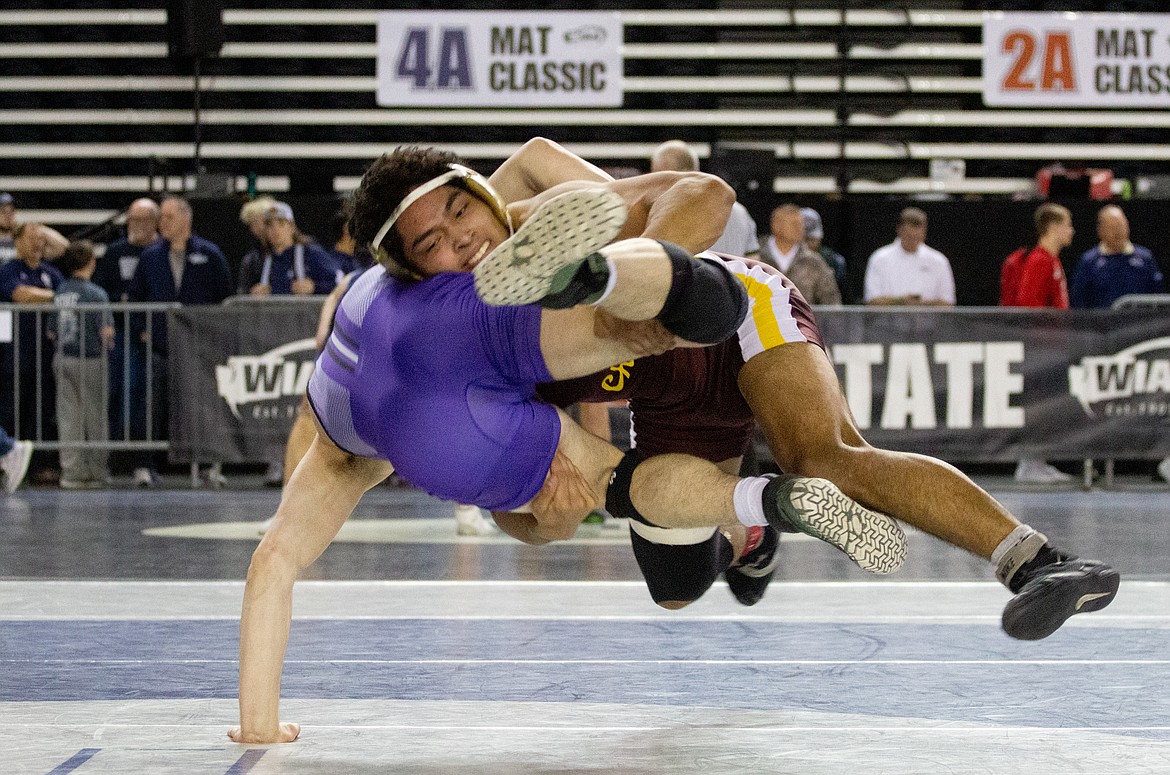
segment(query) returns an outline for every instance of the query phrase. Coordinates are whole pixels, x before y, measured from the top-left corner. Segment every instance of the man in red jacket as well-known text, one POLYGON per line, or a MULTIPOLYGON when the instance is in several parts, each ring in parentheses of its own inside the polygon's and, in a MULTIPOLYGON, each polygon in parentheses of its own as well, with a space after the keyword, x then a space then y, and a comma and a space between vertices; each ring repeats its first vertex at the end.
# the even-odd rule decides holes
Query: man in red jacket
MULTIPOLYGON (((1075 233, 1070 211, 1061 205, 1047 202, 1037 208, 1034 218, 1038 240, 1032 248, 1021 248, 1014 252, 1004 261, 1001 273, 1001 306, 1068 309, 1070 305, 1066 276, 1059 258, 1060 251, 1069 246, 1075 233)), ((1071 482, 1074 478, 1038 458, 1020 458, 1015 473, 1015 481, 1034 484, 1054 484, 1071 482)))
POLYGON ((1034 219, 1039 240, 1032 248, 1021 248, 1011 254, 1004 262, 1001 274, 1001 306, 1045 307, 1069 309, 1069 301, 1066 277, 1059 256, 1060 251, 1069 246, 1075 233, 1070 211, 1061 205, 1047 202, 1035 210, 1034 219))

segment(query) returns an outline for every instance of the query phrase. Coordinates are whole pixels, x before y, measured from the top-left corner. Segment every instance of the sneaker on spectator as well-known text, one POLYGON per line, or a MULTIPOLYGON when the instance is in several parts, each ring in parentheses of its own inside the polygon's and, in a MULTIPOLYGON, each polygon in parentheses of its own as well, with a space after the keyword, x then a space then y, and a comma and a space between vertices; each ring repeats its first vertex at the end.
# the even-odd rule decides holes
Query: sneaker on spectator
POLYGON ((73 479, 62 477, 58 485, 63 489, 72 490, 88 489, 92 486, 90 480, 78 479, 73 479))
POLYGON ((134 469, 133 474, 133 480, 134 486, 141 488, 154 488, 159 486, 160 482, 160 478, 158 473, 149 467, 139 467, 134 469))
POLYGON ((283 486, 284 470, 283 462, 274 462, 269 463, 267 467, 264 479, 264 486, 269 487, 278 488, 283 486))
POLYGON ((496 530, 494 524, 485 518, 479 508, 473 505, 465 504, 455 504, 455 513, 457 536, 485 536, 494 534, 496 530))
POLYGON ((1163 481, 1170 482, 1170 457, 1166 457, 1157 465, 1157 472, 1159 476, 1163 481))
POLYGON ((7 494, 11 494, 19 487, 27 472, 33 449, 33 443, 28 441, 15 441, 12 449, 0 459, 0 469, 4 476, 4 490, 7 494))
POLYGON ((1024 458, 1019 460, 1014 476, 1015 482, 1030 484, 1055 484, 1070 483, 1074 481, 1074 477, 1070 475, 1060 471, 1043 460, 1031 458, 1024 458))
POLYGON ((222 489, 227 486, 228 482, 227 478, 223 475, 221 464, 215 463, 201 470, 199 474, 199 485, 213 489, 222 489))

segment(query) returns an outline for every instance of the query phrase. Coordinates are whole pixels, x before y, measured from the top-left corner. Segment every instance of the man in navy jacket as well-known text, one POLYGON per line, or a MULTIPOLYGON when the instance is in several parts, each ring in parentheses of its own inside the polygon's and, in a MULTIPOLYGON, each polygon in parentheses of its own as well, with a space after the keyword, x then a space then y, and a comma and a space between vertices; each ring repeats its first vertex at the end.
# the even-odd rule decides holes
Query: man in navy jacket
MULTIPOLYGON (((143 250, 129 289, 129 300, 135 302, 178 302, 185 305, 220 303, 234 292, 229 266, 220 248, 213 243, 192 233, 192 210, 186 199, 171 196, 161 202, 158 230, 161 238, 143 250)), ((156 437, 166 425, 166 362, 167 348, 166 313, 152 313, 151 337, 148 343, 144 319, 133 321, 134 339, 139 347, 148 347, 154 376, 152 391, 154 399, 153 425, 156 437)), ((152 462, 144 458, 134 470, 135 484, 150 487, 158 481, 152 462)), ((145 374, 131 374, 132 384, 145 389, 145 374)))

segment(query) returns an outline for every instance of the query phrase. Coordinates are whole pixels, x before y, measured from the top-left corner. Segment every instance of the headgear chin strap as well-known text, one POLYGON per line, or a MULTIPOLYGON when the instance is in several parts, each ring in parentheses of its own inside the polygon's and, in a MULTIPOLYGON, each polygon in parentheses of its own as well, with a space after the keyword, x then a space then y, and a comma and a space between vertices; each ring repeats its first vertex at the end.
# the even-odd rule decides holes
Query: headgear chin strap
POLYGON ((457 163, 450 163, 448 171, 420 185, 408 193, 392 212, 377 233, 371 244, 371 249, 376 253, 380 248, 382 242, 403 212, 422 197, 440 187, 449 183, 455 183, 462 186, 489 206, 498 219, 507 227, 509 234, 513 234, 513 225, 505 203, 501 197, 496 193, 487 179, 473 169, 457 163))

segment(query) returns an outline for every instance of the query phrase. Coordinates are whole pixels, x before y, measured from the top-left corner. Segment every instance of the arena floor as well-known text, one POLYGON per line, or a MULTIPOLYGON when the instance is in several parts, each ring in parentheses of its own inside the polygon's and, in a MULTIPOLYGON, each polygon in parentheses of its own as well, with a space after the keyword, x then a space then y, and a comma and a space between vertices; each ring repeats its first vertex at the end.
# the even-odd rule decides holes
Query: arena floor
POLYGON ((827 546, 786 536, 779 582, 756 608, 740 608, 721 584, 691 609, 672 613, 655 608, 640 584, 623 528, 591 528, 572 543, 536 548, 503 537, 456 539, 450 507, 407 489, 379 488, 369 495, 341 536, 300 583, 284 675, 283 718, 304 725, 297 743, 259 748, 231 744, 225 733, 236 721, 237 622, 244 571, 261 521, 276 507, 275 491, 20 491, 0 505, 0 773, 232 773, 418 773, 726 773, 954 775, 973 773, 1167 775, 1170 765, 1170 491, 1145 484, 1122 491, 1026 492, 987 483, 1011 509, 1064 546, 1114 562, 1126 579, 1114 605, 1100 614, 1076 618, 1050 639, 1032 644, 1010 641, 997 626, 1007 596, 982 562, 915 532, 906 568, 890 579, 871 579, 827 546))

